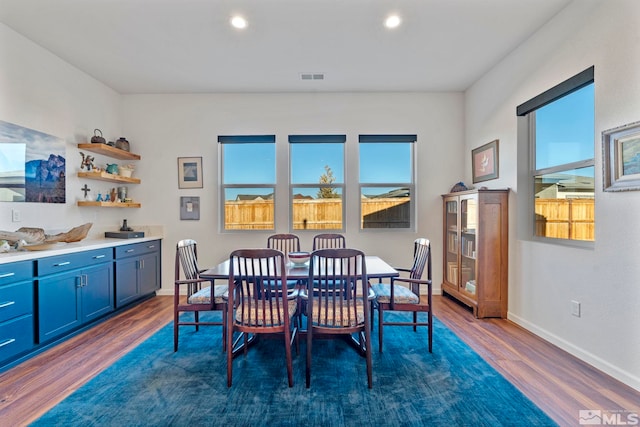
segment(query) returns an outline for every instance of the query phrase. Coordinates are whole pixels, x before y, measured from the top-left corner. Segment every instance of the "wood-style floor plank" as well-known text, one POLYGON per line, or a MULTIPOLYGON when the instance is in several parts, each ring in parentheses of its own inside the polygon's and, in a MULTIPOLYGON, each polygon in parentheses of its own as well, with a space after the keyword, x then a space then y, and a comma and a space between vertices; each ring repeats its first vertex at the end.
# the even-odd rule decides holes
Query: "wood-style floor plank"
POLYGON ((559 424, 565 426, 579 426, 579 410, 629 411, 640 415, 640 392, 637 391, 529 332, 512 322, 505 319, 475 319, 469 310, 449 297, 434 297, 434 314, 447 326, 497 370, 559 424))
MULTIPOLYGON (((562 426, 579 426, 578 411, 584 409, 618 410, 640 412, 640 393, 592 367, 507 320, 501 319, 475 319, 467 308, 446 297, 434 296, 434 314, 446 325, 552 418, 562 426)), ((172 297, 158 296, 112 318, 5 372, 0 375, 0 419, 3 425, 19 426, 29 424, 159 329, 172 320, 172 297)))

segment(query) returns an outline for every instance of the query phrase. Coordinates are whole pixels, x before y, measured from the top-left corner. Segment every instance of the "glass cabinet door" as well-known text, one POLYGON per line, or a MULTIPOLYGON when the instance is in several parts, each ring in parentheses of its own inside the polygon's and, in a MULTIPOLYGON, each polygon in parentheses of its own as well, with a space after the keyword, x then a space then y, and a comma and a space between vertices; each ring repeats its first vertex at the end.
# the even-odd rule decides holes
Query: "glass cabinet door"
POLYGON ((459 283, 458 276, 458 261, 459 247, 458 249, 459 237, 458 208, 458 197, 450 198, 445 200, 445 217, 446 239, 445 243, 446 251, 445 260, 446 262, 444 275, 445 281, 457 287, 459 283))
POLYGON ((461 198, 460 205, 460 269, 461 267, 459 290, 474 296, 476 295, 476 234, 478 222, 478 204, 477 199, 473 196, 461 198))

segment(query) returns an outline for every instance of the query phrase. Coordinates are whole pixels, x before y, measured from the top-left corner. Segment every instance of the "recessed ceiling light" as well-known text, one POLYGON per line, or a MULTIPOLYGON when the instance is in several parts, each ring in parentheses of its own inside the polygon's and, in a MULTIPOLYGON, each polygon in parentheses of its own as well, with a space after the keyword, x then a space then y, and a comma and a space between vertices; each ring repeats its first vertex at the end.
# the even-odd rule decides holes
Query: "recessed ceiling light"
POLYGON ((242 29, 246 28, 248 23, 247 23, 246 19, 241 16, 237 15, 232 17, 231 22, 232 26, 238 29, 242 29))
POLYGON ((384 25, 388 28, 395 28, 399 26, 401 22, 401 18, 397 15, 394 14, 387 17, 384 23, 384 25))

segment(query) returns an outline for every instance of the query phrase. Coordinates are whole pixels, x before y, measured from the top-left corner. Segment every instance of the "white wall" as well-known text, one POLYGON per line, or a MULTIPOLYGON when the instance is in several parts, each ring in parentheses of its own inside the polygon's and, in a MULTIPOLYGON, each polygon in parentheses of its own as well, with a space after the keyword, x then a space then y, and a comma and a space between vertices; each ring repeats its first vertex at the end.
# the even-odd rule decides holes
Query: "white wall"
MULTIPOLYGON (((199 244, 199 255, 205 267, 226 259, 232 250, 241 247, 262 247, 271 232, 219 233, 217 135, 276 134, 277 169, 276 208, 277 232, 288 232, 288 134, 346 134, 347 227, 346 235, 349 245, 383 257, 395 265, 408 266, 412 257, 412 242, 417 237, 425 236, 433 240, 436 283, 438 288, 441 280, 441 194, 446 193, 462 176, 463 166, 459 160, 463 151, 463 97, 461 93, 447 94, 406 93, 364 94, 307 94, 126 95, 123 101, 124 130, 134 149, 142 155, 138 174, 144 183, 131 191, 134 197, 142 202, 143 208, 131 215, 136 220, 165 225, 166 236, 163 263, 164 291, 171 292, 175 241, 185 238, 195 238, 199 244), (358 177, 357 141, 359 133, 368 134, 382 133, 417 134, 418 209, 417 232, 378 230, 371 232, 359 232, 357 181, 358 177), (204 189, 177 189, 177 157, 203 156, 204 189), (201 214, 199 221, 180 221, 179 216, 179 196, 200 196, 201 214)), ((295 232, 300 235, 304 249, 310 249, 313 231, 295 232)))
MULTIPOLYGON (((472 86, 466 93, 466 152, 498 137, 500 141, 500 180, 486 182, 492 187, 511 187, 514 191, 511 197, 509 318, 635 388, 640 390, 640 264, 635 260, 640 247, 640 192, 606 193, 602 191, 601 131, 640 120, 640 32, 640 3, 635 0, 582 0, 573 3, 544 28, 472 86), (517 234, 518 221, 528 221, 528 213, 516 208, 517 194, 517 171, 515 167, 517 154, 517 131, 516 106, 585 69, 595 65, 595 102, 596 116, 594 137, 596 170, 596 240, 592 250, 534 242, 517 234), (580 301, 582 308, 582 317, 571 316, 571 300, 580 301)), ((466 155, 467 177, 471 171, 470 156, 466 155)))
POLYGON ((67 167, 66 190, 67 204, 59 204, 0 202, 0 230, 13 231, 21 227, 38 227, 50 231, 68 229, 86 222, 116 224, 120 215, 113 209, 105 210, 78 208, 74 203, 83 193, 79 190, 86 182, 90 188, 98 188, 97 181, 80 181, 75 175, 81 160, 76 144, 90 141, 94 128, 100 128, 106 137, 117 138, 120 131, 121 121, 121 96, 109 88, 18 34, 4 24, 0 24, 0 120, 40 131, 63 139, 66 143, 66 157, 67 167), (11 215, 12 209, 19 209, 22 215, 22 222, 13 223, 11 215))

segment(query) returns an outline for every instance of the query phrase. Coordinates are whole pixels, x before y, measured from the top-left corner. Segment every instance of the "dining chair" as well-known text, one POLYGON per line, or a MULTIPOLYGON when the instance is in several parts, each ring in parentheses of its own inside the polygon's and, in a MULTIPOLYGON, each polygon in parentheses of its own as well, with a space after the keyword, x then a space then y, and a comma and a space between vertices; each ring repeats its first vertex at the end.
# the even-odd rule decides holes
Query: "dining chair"
POLYGON ((178 350, 179 336, 179 326, 194 326, 197 332, 200 326, 207 326, 211 325, 222 326, 222 335, 223 351, 225 348, 225 327, 226 321, 224 315, 226 303, 225 296, 228 289, 227 283, 216 285, 214 279, 201 278, 197 255, 197 242, 192 239, 185 239, 177 242, 175 260, 174 301, 174 352, 178 350), (200 321, 200 313, 204 311, 219 311, 223 314, 221 321, 200 321), (181 313, 192 312, 194 318, 182 318, 181 313))
POLYGON ((306 388, 310 387, 313 340, 315 336, 332 338, 343 337, 353 344, 366 359, 367 381, 368 387, 372 389, 372 361, 370 336, 371 330, 369 312, 370 308, 369 293, 364 252, 356 249, 335 248, 317 250, 312 253, 306 287, 301 293, 301 297, 305 304, 305 311, 307 321, 306 388))
POLYGON ((246 356, 249 343, 249 334, 254 338, 259 334, 283 334, 289 388, 293 386, 293 373, 291 348, 293 340, 297 340, 297 328, 293 319, 297 311, 297 291, 289 291, 281 285, 286 282, 285 258, 282 251, 268 249, 239 249, 230 253, 228 288, 226 347, 227 353, 227 385, 231 388, 232 380, 233 358, 240 343, 246 356), (234 343, 234 335, 237 331, 239 334, 234 343))
POLYGON ((378 316, 379 351, 383 352, 383 332, 384 326, 412 326, 414 331, 417 331, 417 326, 428 326, 428 351, 432 353, 432 337, 433 333, 432 312, 432 288, 431 265, 431 254, 430 241, 425 238, 419 238, 414 241, 414 251, 413 264, 411 268, 395 268, 400 272, 409 277, 398 277, 390 278, 390 283, 378 283, 372 284, 372 289, 376 296, 374 304, 377 306, 378 316), (412 312, 412 321, 384 321, 384 311, 391 311, 412 312), (419 321, 418 313, 426 312, 427 321, 419 321), (426 265, 427 275, 426 279, 421 279, 426 265))
MULTIPOLYGON (((286 263, 289 259, 288 254, 291 252, 300 252, 300 245, 299 236, 292 234, 275 234, 268 237, 267 242, 267 248, 275 249, 284 253, 286 263)), ((298 280, 287 280, 287 288, 291 289, 300 284, 298 280)))
POLYGON ((312 250, 334 248, 346 248, 346 240, 344 235, 333 233, 322 233, 314 236, 312 250))
POLYGON ((290 252, 300 252, 300 245, 299 236, 292 234, 272 234, 267 239, 267 248, 270 248, 278 250, 282 252, 286 255, 290 252))

